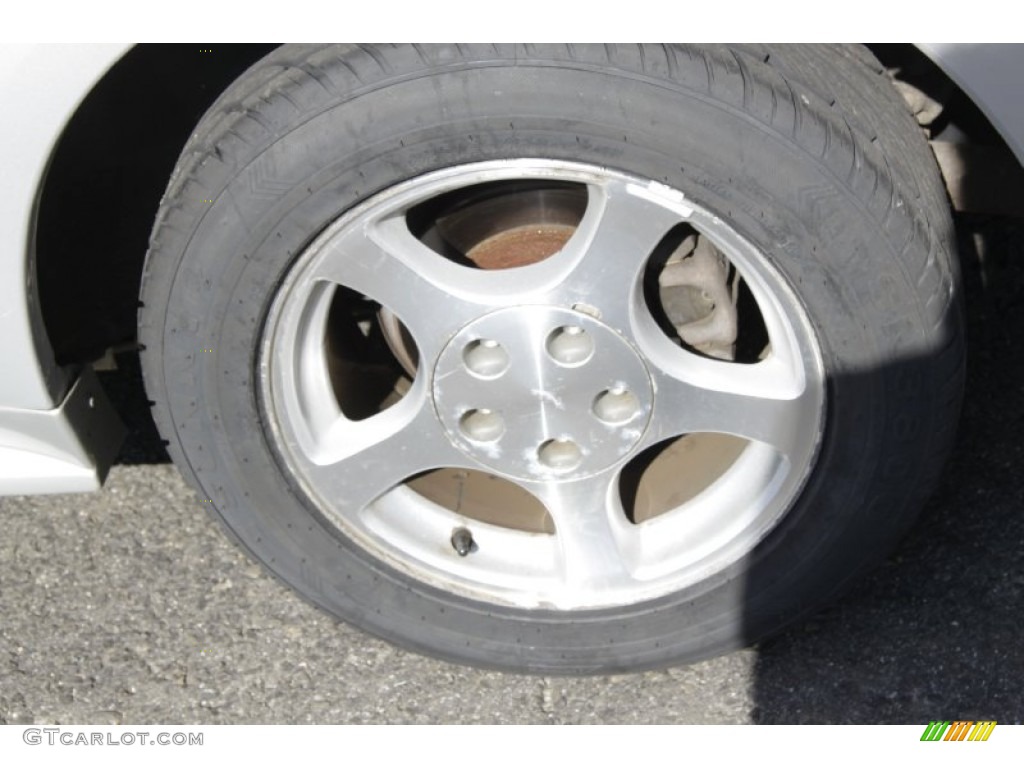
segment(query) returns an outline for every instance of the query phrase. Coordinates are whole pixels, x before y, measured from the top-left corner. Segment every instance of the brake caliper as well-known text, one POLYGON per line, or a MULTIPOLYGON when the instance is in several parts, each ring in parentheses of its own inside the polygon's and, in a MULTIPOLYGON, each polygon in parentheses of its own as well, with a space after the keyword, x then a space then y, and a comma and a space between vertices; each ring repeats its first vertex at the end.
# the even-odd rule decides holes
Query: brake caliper
POLYGON ((739 276, 734 275, 730 285, 730 266, 727 260, 706 237, 694 234, 687 237, 668 259, 658 278, 661 303, 668 318, 685 344, 709 356, 725 360, 734 360, 738 329, 736 301, 739 276))

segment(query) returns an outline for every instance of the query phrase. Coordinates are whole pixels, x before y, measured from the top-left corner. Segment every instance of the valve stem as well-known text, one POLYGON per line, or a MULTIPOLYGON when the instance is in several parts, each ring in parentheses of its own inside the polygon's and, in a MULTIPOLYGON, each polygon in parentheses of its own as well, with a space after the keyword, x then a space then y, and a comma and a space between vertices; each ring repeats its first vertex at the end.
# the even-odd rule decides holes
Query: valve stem
POLYGON ((476 548, 472 534, 467 528, 461 527, 454 530, 451 537, 451 544, 460 557, 465 557, 476 548))

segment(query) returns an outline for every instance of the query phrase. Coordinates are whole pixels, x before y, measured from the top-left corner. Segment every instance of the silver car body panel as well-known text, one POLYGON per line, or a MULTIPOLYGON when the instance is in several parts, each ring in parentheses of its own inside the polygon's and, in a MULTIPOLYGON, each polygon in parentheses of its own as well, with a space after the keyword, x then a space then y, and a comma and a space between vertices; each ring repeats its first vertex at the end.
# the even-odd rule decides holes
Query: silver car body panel
POLYGON ((999 133, 1020 162, 1024 165, 1024 44, 918 44, 918 48, 943 70, 980 109, 999 133))
MULTIPOLYGON (((0 419, 0 495, 88 491, 98 489, 124 432, 91 369, 75 370, 57 367, 42 321, 35 281, 34 231, 38 202, 49 161, 63 130, 82 100, 130 45, 0 45, 0 101, 11 118, 0 123, 0 258, 0 419)), ((918 46, 980 107, 1020 160, 1024 158, 1024 45, 971 45, 925 44, 918 46)))
POLYGON ((3 495, 78 492, 98 489, 124 436, 124 429, 115 411, 107 399, 95 373, 87 367, 74 379, 69 391, 58 406, 48 410, 0 409, 0 491, 3 495))
POLYGON ((66 124, 92 87, 130 46, 121 45, 5 45, 0 48, 0 99, 8 117, 0 126, 0 271, 0 432, 0 494, 84 491, 97 489, 119 441, 119 422, 93 375, 58 367, 43 325, 36 283, 34 236, 36 215, 43 181, 53 151, 66 124))

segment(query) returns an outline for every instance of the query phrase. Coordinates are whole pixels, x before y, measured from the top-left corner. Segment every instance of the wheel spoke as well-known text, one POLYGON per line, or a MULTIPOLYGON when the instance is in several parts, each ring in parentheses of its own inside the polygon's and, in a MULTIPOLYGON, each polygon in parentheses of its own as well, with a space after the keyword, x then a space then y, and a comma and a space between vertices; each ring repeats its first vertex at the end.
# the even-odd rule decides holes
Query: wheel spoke
POLYGON ((409 232, 403 217, 391 216, 327 236, 311 268, 313 279, 339 284, 364 294, 394 312, 414 336, 422 356, 429 359, 436 353, 447 338, 470 318, 480 313, 482 305, 489 303, 489 298, 481 293, 475 283, 473 270, 451 263, 419 241, 409 232))
POLYGON ((571 604, 576 602, 582 593, 593 594, 627 588, 635 583, 628 564, 630 536, 630 526, 623 513, 617 489, 616 473, 605 472, 596 476, 572 482, 528 482, 523 485, 545 504, 554 521, 561 559, 562 577, 565 589, 563 600, 571 604))
POLYGON ((466 461, 451 445, 437 427, 437 422, 426 402, 417 404, 411 396, 389 410, 365 420, 355 422, 339 416, 316 440, 314 447, 303 455, 307 477, 322 495, 328 497, 332 505, 354 515, 399 483, 420 472, 443 466, 461 466, 466 461))
POLYGON ((628 328, 637 303, 642 301, 641 280, 646 261, 670 229, 685 219, 690 212, 681 199, 665 195, 659 185, 643 186, 615 180, 590 188, 587 210, 576 231, 561 253, 552 258, 573 264, 565 279, 563 303, 570 305, 579 303, 595 307, 604 322, 621 331, 628 328))
POLYGON ((657 395, 657 404, 647 444, 652 444, 667 438, 689 433, 713 432, 730 434, 769 445, 789 457, 807 444, 800 435, 805 424, 817 422, 820 403, 816 395, 811 394, 800 376, 790 370, 780 359, 772 357, 750 366, 711 359, 676 349, 680 362, 669 371, 662 369, 653 374, 657 395))

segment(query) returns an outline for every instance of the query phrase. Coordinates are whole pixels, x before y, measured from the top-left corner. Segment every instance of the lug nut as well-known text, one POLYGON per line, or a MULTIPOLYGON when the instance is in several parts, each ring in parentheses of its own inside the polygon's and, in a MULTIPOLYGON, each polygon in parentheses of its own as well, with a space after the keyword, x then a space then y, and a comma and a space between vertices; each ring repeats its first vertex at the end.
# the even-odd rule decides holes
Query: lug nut
POLYGON ((616 386, 603 391, 594 401, 593 410, 598 419, 609 424, 621 424, 629 421, 636 416, 640 409, 640 403, 636 396, 624 387, 616 386))
POLYGON ((558 327, 549 336, 546 343, 548 354, 558 363, 565 366, 575 366, 586 362, 592 355, 594 351, 594 343, 592 338, 583 328, 573 325, 558 327))
POLYGON ((506 371, 509 365, 509 358, 507 352, 497 341, 489 339, 478 339, 467 344, 463 353, 463 361, 469 371, 479 377, 489 379, 498 377, 506 371))
POLYGON ((548 440, 541 445, 538 450, 538 457, 541 463, 553 471, 568 471, 577 467, 582 460, 582 452, 579 446, 571 440, 548 440))
POLYGON ((477 442, 491 442, 501 437, 505 430, 504 422, 501 416, 497 413, 488 409, 473 409, 465 413, 460 420, 460 429, 466 437, 477 442))

